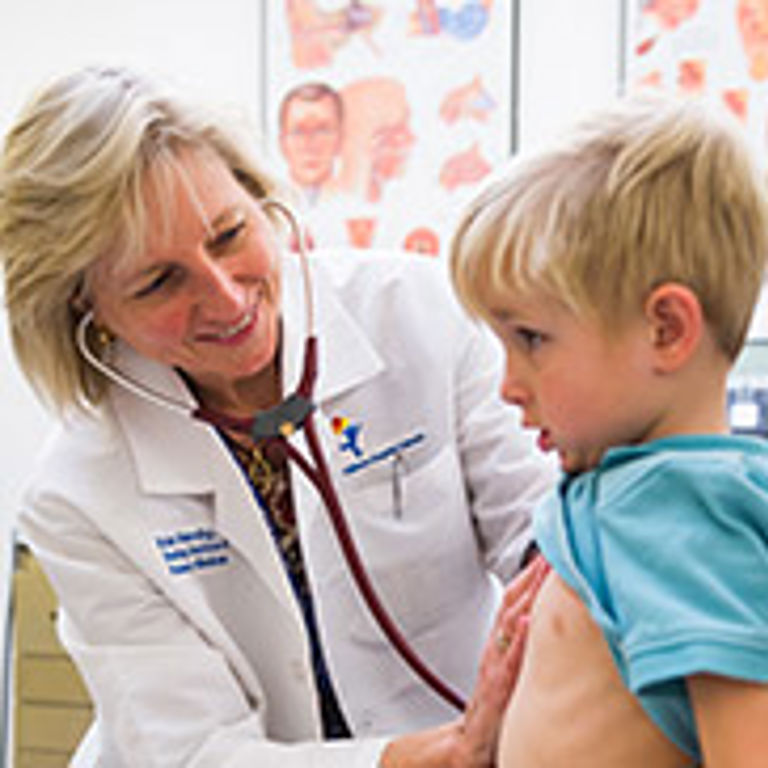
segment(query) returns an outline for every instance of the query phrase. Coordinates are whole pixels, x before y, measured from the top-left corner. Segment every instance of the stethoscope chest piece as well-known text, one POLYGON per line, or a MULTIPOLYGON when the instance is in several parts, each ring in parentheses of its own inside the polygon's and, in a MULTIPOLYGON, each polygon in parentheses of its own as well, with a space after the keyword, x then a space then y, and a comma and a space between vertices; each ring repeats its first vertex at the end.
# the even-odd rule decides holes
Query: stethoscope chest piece
POLYGON ((277 407, 256 414, 252 421, 250 428, 250 434, 253 440, 258 442, 266 439, 279 436, 287 438, 302 428, 315 407, 311 400, 299 394, 294 393, 281 402, 277 407))

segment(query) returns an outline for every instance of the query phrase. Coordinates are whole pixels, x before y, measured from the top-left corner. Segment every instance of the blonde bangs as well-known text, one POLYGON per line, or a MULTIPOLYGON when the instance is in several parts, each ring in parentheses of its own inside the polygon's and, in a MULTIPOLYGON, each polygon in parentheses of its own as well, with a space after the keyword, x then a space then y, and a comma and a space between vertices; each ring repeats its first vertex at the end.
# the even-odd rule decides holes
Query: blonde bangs
POLYGON ((536 216, 529 210, 530 202, 523 190, 504 188, 500 183, 488 188, 474 200, 460 221, 451 243, 450 262, 451 274, 455 289, 461 303, 471 316, 488 321, 490 306, 511 292, 529 292, 540 280, 540 245, 542 238, 536 226, 536 216))

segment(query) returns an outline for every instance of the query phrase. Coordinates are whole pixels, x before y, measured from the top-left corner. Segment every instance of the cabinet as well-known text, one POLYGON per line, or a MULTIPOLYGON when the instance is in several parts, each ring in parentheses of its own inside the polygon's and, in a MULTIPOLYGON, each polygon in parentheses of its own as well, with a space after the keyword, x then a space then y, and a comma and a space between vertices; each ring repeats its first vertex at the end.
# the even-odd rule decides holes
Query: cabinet
POLYGON ((13 638, 14 710, 14 744, 16 768, 65 768, 92 719, 92 704, 79 673, 58 640, 55 628, 57 605, 56 597, 41 568, 27 547, 19 544, 15 554, 16 560, 13 579, 13 638))

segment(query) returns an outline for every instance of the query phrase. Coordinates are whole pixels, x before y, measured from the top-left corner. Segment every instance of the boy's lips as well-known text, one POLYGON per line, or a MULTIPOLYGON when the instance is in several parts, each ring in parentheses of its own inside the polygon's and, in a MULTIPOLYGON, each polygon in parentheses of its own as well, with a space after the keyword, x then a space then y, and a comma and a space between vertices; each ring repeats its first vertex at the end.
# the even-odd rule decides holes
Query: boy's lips
POLYGON ((544 452, 552 451, 555 447, 548 430, 543 427, 539 432, 537 440, 537 444, 540 450, 544 452))

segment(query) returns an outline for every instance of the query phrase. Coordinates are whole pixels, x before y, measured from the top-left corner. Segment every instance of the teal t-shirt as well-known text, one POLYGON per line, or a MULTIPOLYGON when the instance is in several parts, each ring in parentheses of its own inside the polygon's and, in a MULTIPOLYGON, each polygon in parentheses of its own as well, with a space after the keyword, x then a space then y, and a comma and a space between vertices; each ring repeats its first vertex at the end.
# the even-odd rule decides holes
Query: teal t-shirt
POLYGON ((564 477, 557 491, 538 508, 533 521, 538 545, 557 573, 577 592, 604 633, 624 681, 666 736, 695 759, 700 760, 699 742, 684 677, 701 671, 749 681, 768 682, 768 440, 721 435, 693 436, 686 435, 608 451, 597 468, 584 474, 564 477))

